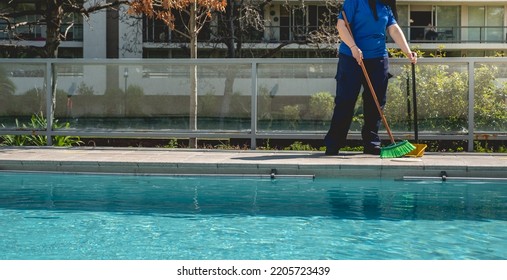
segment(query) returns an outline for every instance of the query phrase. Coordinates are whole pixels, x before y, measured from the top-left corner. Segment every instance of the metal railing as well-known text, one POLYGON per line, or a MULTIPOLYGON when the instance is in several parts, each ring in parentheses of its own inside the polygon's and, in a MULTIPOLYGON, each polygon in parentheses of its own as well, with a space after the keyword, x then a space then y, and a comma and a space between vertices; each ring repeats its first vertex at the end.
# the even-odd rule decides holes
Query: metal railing
POLYGON ((410 43, 422 42, 431 43, 507 43, 507 26, 439 26, 435 28, 433 33, 427 31, 427 26, 401 26, 401 27, 410 43))
MULTIPOLYGON (((438 26, 435 30, 434 36, 427 36, 425 30, 427 26, 401 26, 406 36, 409 43, 423 42, 450 43, 507 43, 507 26, 438 26)), ((275 43, 297 41, 305 41, 310 33, 318 30, 323 27, 310 25, 304 26, 269 26, 264 26, 264 31, 253 31, 247 34, 244 34, 242 39, 244 43, 275 43)), ((21 40, 36 41, 45 40, 45 24, 28 25, 19 29, 16 34, 11 34, 7 31, 6 24, 0 23, 0 40, 21 40)), ((164 26, 155 26, 157 27, 143 30, 143 42, 154 43, 182 43, 187 42, 187 39, 168 29, 164 26)), ((83 24, 72 24, 68 30, 69 24, 61 26, 61 34, 66 34, 65 41, 83 41, 83 24)), ((201 32, 198 39, 199 42, 208 42, 213 40, 210 30, 205 29, 201 32)), ((211 26, 207 29, 216 29, 216 26, 211 26)), ((334 25, 327 28, 334 29, 334 25)))
MULTIPOLYGON (((255 149, 261 139, 322 139, 327 131, 334 103, 336 59, 138 59, 128 60, 92 59, 88 60, 42 59, 1 59, 0 71, 0 135, 42 135, 48 137, 48 146, 54 136, 77 136, 91 138, 121 138, 166 139, 177 138, 250 139, 250 148, 255 149), (34 126, 31 117, 41 113, 47 121, 44 127, 34 126), (196 93, 190 88, 192 69, 197 69, 196 93), (197 125, 193 127, 190 114, 195 105, 197 125), (52 85, 57 90, 53 97, 52 85), (192 102, 195 93, 197 104, 192 102)), ((417 81, 419 140, 446 140, 467 141, 469 151, 473 151, 475 139, 507 140, 507 58, 422 58, 416 66, 417 81)), ((390 59, 390 72, 395 75, 390 81, 386 110, 387 118, 397 139, 414 139, 411 111, 413 97, 409 64, 406 59, 390 59)), ((359 101, 348 139, 360 139, 362 109, 359 101)), ((383 130, 380 137, 387 139, 383 130)))
MULTIPOLYGON (((507 26, 439 26, 436 30, 433 36, 428 36, 425 31, 426 26, 403 26, 401 27, 405 34, 409 43, 507 43, 507 26)), ((244 34, 242 39, 244 43, 270 43, 293 42, 303 42, 307 40, 310 33, 319 30, 320 26, 265 26, 263 31, 253 31, 247 34, 244 34)), ((15 40, 38 41, 45 40, 45 25, 41 24, 33 25, 28 25, 18 30, 16 34, 7 32, 6 26, 0 23, 0 40, 15 40)), ((150 43, 186 43, 187 39, 166 28, 158 26, 157 29, 152 28, 143 32, 143 42, 150 43)), ((61 29, 62 34, 66 34, 65 41, 83 41, 83 24, 73 24, 68 31, 68 25, 63 25, 61 29)), ((208 42, 213 41, 210 30, 205 30, 199 35, 198 42, 208 42)), ((328 28, 334 29, 334 25, 328 28)), ((211 28, 218 28, 213 26, 211 28)))
MULTIPOLYGON (((507 26, 439 26, 435 28, 433 35, 426 33, 426 26, 401 26, 409 43, 503 43, 507 43, 507 26)), ((304 26, 274 26, 266 25, 263 31, 253 31, 247 34, 243 34, 242 42, 247 43, 265 43, 296 42, 305 41, 312 32, 316 32, 323 27, 310 25, 304 26)), ((157 29, 144 30, 143 35, 143 41, 150 43, 183 43, 187 40, 175 32, 160 27, 157 29)), ((198 42, 208 42, 213 40, 210 30, 205 30, 199 35, 198 42)), ((216 29, 216 26, 212 26, 208 29, 216 29)), ((328 29, 334 29, 334 26, 329 26, 328 29)))

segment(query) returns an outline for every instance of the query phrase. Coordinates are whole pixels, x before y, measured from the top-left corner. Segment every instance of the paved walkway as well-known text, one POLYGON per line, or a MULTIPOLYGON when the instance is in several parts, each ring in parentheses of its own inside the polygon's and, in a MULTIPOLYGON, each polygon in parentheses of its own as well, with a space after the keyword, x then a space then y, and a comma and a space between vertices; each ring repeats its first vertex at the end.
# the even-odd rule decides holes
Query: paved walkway
POLYGON ((278 175, 298 175, 322 177, 373 177, 400 178, 406 176, 440 177, 441 172, 445 171, 448 177, 474 177, 507 178, 507 154, 453 153, 425 153, 423 157, 415 158, 408 157, 389 159, 382 159, 377 156, 349 152, 336 156, 324 156, 323 152, 265 151, 244 151, 171 149, 147 148, 98 148, 86 147, 70 148, 48 147, 1 147, 0 152, 0 170, 31 171, 82 172, 128 173, 141 174, 187 174, 264 175, 268 176, 274 172, 278 175))

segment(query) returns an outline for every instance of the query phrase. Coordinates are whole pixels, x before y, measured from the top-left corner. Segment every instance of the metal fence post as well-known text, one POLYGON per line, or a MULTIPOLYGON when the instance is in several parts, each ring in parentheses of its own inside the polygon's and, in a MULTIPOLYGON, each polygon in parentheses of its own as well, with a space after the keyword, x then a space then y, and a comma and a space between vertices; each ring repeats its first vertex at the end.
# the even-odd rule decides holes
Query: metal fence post
POLYGON ((54 67, 54 64, 52 60, 48 60, 46 63, 46 119, 47 125, 46 129, 45 134, 47 138, 47 146, 52 146, 52 129, 54 113, 53 110, 53 88, 56 88, 56 75, 54 67))
POLYGON ((474 109, 475 105, 474 96, 475 76, 474 72, 475 66, 475 60, 468 60, 468 75, 469 79, 468 90, 469 99, 468 116, 468 152, 472 152, 474 149, 474 129, 475 125, 474 120, 474 109))
POLYGON ((251 101, 251 143, 250 145, 252 150, 256 150, 257 132, 257 105, 258 85, 257 66, 257 62, 253 61, 251 65, 251 101))

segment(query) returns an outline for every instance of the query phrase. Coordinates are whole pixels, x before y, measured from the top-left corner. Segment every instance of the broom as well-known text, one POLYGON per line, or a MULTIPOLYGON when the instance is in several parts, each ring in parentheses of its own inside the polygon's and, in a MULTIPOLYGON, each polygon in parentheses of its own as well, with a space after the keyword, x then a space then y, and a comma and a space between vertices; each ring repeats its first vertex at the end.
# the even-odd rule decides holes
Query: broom
MULTIPOLYGON (((391 144, 385 147, 381 147, 380 158, 393 158, 402 157, 417 148, 406 140, 396 143, 393 136, 392 132, 387 122, 386 118, 380 105, 366 69, 363 62, 360 65, 366 80, 375 103, 384 125, 390 138, 391 144)), ((344 11, 342 11, 345 23, 349 32, 353 37, 352 31, 349 25, 346 15, 344 11)))

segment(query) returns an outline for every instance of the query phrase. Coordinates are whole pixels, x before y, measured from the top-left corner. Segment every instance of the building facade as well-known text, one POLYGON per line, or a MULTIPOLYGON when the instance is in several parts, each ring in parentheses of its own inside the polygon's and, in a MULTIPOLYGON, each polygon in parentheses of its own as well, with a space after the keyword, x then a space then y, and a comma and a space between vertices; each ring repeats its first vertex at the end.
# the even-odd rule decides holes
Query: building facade
MULTIPOLYGON (((398 0, 399 22, 411 46, 428 53, 443 51, 447 57, 466 56, 486 56, 505 55, 507 48, 507 2, 503 0, 486 0, 482 1, 460 0, 428 1, 408 0, 398 0)), ((79 15, 69 15, 62 27, 66 35, 60 47, 59 55, 63 57, 86 58, 179 58, 188 57, 188 40, 171 30, 162 21, 141 17, 133 17, 126 15, 126 6, 118 10, 102 11, 93 14, 85 20, 79 15)), ((316 39, 315 34, 337 37, 334 27, 339 4, 344 1, 327 4, 321 0, 292 1, 275 0, 263 6, 261 13, 263 28, 257 29, 252 28, 241 34, 241 52, 238 57, 261 57, 283 45, 276 53, 276 57, 298 58, 309 57, 336 57, 337 38, 316 39), (287 9, 287 3, 295 3, 287 9)), ((45 29, 43 24, 24 26, 16 30, 16 36, 6 29, 6 25, 0 21, 0 44, 15 44, 40 45, 44 43, 45 29)), ((227 50, 216 35, 220 24, 216 19, 207 24, 199 36, 199 57, 225 57, 227 50)), ((31 5, 40 5, 38 1, 22 1, 18 9, 29 9, 31 5)), ((16 22, 34 20, 21 16, 16 22)), ((177 20, 175 28, 182 28, 183 23, 177 20)), ((388 47, 396 47, 391 42, 388 47)))

